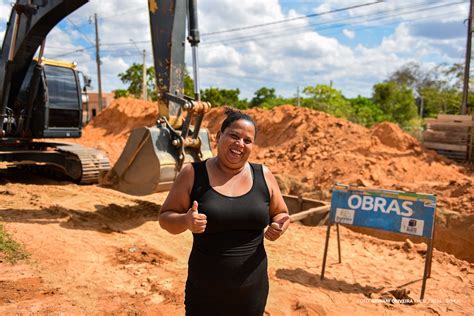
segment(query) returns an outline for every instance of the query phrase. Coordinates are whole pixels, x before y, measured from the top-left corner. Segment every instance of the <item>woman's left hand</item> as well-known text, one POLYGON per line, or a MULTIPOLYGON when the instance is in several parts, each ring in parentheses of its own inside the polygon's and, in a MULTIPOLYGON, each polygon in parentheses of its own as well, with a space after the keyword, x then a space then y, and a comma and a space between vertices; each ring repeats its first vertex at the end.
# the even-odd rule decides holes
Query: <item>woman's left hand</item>
POLYGON ((273 222, 270 224, 265 232, 265 238, 271 241, 275 241, 277 239, 283 234, 287 227, 286 222, 290 220, 289 216, 285 214, 285 216, 284 216, 278 220, 273 222))

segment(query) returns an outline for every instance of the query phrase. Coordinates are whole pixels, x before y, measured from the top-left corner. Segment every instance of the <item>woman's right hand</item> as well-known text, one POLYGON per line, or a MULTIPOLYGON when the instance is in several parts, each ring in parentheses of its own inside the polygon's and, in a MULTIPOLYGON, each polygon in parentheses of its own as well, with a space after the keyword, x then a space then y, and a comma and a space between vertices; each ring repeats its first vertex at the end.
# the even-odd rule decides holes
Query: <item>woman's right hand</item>
POLYGON ((186 214, 186 225, 189 230, 194 233, 203 233, 205 230, 207 223, 207 218, 205 214, 202 214, 198 213, 198 205, 197 201, 194 201, 192 206, 188 211, 186 214))

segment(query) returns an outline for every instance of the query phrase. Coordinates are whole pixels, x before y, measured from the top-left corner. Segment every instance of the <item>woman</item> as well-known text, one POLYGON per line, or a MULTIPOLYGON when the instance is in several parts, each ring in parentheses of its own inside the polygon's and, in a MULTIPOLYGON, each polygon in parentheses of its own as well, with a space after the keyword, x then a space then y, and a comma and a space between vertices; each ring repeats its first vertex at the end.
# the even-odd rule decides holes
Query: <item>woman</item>
POLYGON ((243 113, 228 109, 220 130, 217 134, 217 156, 205 161, 185 166, 179 174, 166 200, 161 208, 159 219, 160 226, 175 235, 189 230, 193 233, 194 241, 188 264, 188 276, 185 292, 186 315, 263 315, 268 294, 267 259, 263 243, 263 237, 274 242, 288 229, 289 221, 288 211, 274 176, 266 167, 248 162, 256 135, 256 124, 249 116, 243 113))

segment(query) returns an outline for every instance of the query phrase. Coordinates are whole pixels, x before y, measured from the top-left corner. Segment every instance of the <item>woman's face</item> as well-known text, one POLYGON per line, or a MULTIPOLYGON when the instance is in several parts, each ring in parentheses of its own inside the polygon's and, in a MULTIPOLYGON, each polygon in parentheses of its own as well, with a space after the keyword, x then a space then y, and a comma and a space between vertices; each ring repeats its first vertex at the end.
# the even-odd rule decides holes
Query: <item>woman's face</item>
POLYGON ((247 161, 252 149, 255 137, 255 128, 252 123, 243 119, 239 120, 235 121, 222 132, 218 132, 217 137, 217 151, 219 159, 227 166, 231 168, 241 168, 247 161))

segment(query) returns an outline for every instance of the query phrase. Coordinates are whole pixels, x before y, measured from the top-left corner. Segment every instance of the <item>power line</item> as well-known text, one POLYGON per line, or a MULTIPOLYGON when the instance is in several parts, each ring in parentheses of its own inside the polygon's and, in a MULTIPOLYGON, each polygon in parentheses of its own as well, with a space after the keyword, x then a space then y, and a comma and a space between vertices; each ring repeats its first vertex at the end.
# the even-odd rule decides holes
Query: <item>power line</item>
MULTIPOLYGON (((438 18, 449 16, 451 16, 456 13, 457 13, 461 12, 458 10, 453 10, 455 11, 444 12, 440 14, 434 15, 430 15, 429 18, 437 17, 438 18)), ((376 28, 380 28, 379 24, 376 26, 369 26, 354 28, 354 30, 360 30, 376 28)), ((406 22, 417 22, 423 20, 422 18, 416 18, 418 19, 406 20, 404 21, 406 22)), ((384 26, 393 25, 397 24, 400 22, 397 21, 393 22, 384 24, 384 26)), ((337 32, 333 32, 329 33, 325 33, 323 34, 327 35, 335 34, 337 32)), ((343 25, 334 29, 338 29, 345 26, 343 25)), ((360 24, 362 23, 357 23, 360 24)))
MULTIPOLYGON (((277 37, 283 37, 291 35, 294 35, 294 31, 288 34, 288 30, 311 28, 314 26, 319 26, 336 22, 351 20, 373 16, 373 18, 364 20, 355 21, 350 24, 346 23, 342 25, 331 25, 317 31, 324 31, 333 29, 337 29, 349 25, 359 24, 371 21, 387 19, 392 17, 416 13, 418 12, 436 9, 457 4, 464 3, 462 0, 461 2, 449 3, 433 7, 423 7, 425 5, 434 3, 432 2, 418 3, 417 5, 400 8, 396 10, 388 10, 375 14, 371 14, 359 16, 355 16, 330 22, 315 23, 308 25, 295 27, 286 29, 287 33, 280 33, 279 35, 270 37, 273 41, 277 37), (421 7, 423 8, 413 11, 403 11, 401 10, 416 8, 421 7), (400 13, 389 15, 385 13, 390 12, 402 11, 400 13)), ((213 47, 217 44, 224 44, 243 43, 252 40, 259 40, 264 35, 272 34, 272 32, 256 33, 249 36, 237 38, 231 38, 227 41, 220 41, 202 42, 203 48, 213 47)), ((130 46, 135 44, 129 42, 117 42, 113 43, 102 43, 101 46, 130 46)), ((91 47, 76 50, 55 56, 55 57, 59 57, 84 51, 93 48, 91 47)), ((152 41, 136 41, 135 43, 149 44, 152 41)), ((104 50, 104 52, 115 52, 110 50, 104 50)), ((262 39, 270 38, 266 36, 262 39)), ((428 17, 432 18, 433 16, 428 17)))
MULTIPOLYGON (((300 26, 296 26, 284 29, 285 33, 292 30, 310 28, 323 25, 332 24, 343 21, 343 22, 347 22, 347 20, 353 20, 364 17, 377 16, 369 20, 356 21, 358 24, 371 21, 389 18, 406 14, 416 13, 417 12, 435 9, 442 7, 454 5, 454 4, 465 3, 463 2, 457 2, 455 3, 444 4, 436 7, 426 7, 418 10, 406 12, 402 12, 398 14, 386 15, 389 10, 376 14, 370 14, 350 17, 348 18, 342 18, 338 20, 325 22, 321 22, 300 26)), ((210 45, 216 43, 223 44, 221 43, 227 44, 235 42, 239 42, 247 40, 257 39, 263 35, 273 34, 277 32, 281 31, 281 29, 261 32, 235 38, 235 37, 227 41, 217 40, 209 42, 203 41, 203 45, 210 45)), ((428 3, 423 3, 412 6, 397 9, 398 11, 409 8, 407 9, 423 6, 428 3)), ((338 28, 342 27, 339 25, 334 26, 330 26, 327 28, 322 29, 322 30, 334 28, 334 27, 338 28)), ((346 25, 349 23, 345 23, 346 25)))
POLYGON ((348 7, 337 9, 332 10, 320 13, 309 14, 307 15, 291 18, 265 23, 254 25, 225 30, 206 33, 203 33, 202 36, 210 36, 220 34, 233 32, 251 29, 259 28, 267 26, 285 23, 297 20, 310 18, 338 12, 346 11, 352 9, 369 6, 384 2, 380 0, 377 1, 348 7))
POLYGON ((356 16, 348 17, 350 18, 345 17, 338 20, 329 21, 325 22, 321 22, 305 25, 295 26, 288 28, 287 27, 283 29, 282 28, 278 29, 264 32, 259 32, 244 36, 231 38, 229 41, 221 40, 223 39, 211 41, 209 42, 203 41, 203 45, 208 46, 206 45, 211 45, 215 43, 224 44, 235 42, 239 42, 245 40, 250 40, 256 38, 258 38, 263 35, 267 35, 277 33, 275 32, 285 31, 285 33, 281 33, 281 35, 285 35, 288 31, 298 29, 312 28, 313 26, 330 25, 341 21, 345 21, 362 17, 366 17, 374 14, 367 14, 369 15, 356 16))
MULTIPOLYGON (((341 19, 334 21, 312 24, 303 26, 293 27, 289 29, 285 27, 285 30, 288 30, 300 28, 306 28, 319 25, 330 24, 335 22, 344 21, 348 19, 352 19, 362 17, 370 16, 372 14, 368 14, 370 15, 357 16, 346 18, 341 19)), ((238 38, 230 38, 230 40, 234 41, 242 39, 250 38, 250 36, 258 36, 266 34, 272 34, 275 30, 271 31, 268 31, 264 33, 255 33, 251 35, 238 38)), ((117 42, 113 43, 101 43, 101 46, 128 46, 132 44, 129 42, 117 42)), ((400 9, 419 7, 419 6, 433 3, 437 3, 437 1, 433 2, 427 2, 407 7, 400 9)), ((222 43, 220 39, 212 42, 204 42, 203 44, 207 46, 211 44, 218 43, 222 43)), ((148 40, 146 41, 135 41, 135 43, 139 43, 148 44, 152 41, 148 40)), ((330 12, 339 11, 348 9, 344 8, 342 9, 338 9, 330 12)), ((455 4, 464 3, 462 2, 457 2, 455 4)), ((300 19, 305 17, 297 17, 300 19)), ((225 32, 229 32, 232 30, 228 30, 225 32)), ((448 5, 453 5, 452 3, 448 5)), ((287 19, 288 21, 292 19, 287 19)), ((281 20, 277 22, 282 22, 281 20)), ((206 34, 211 34, 210 32, 206 34)), ((295 19, 297 18, 292 18, 295 19)), ((218 32, 214 33, 215 34, 218 32)))
MULTIPOLYGON (((129 41, 129 42, 124 42, 106 43, 102 43, 101 46, 125 46, 132 45, 134 44, 129 41)), ((148 41, 133 41, 137 44, 147 44, 151 43, 151 40, 146 40, 148 41)))
MULTIPOLYGON (((213 73, 213 76, 220 77, 226 76, 227 77, 233 77, 243 79, 248 79, 254 81, 281 83, 288 84, 296 82, 294 81, 290 81, 274 80, 262 77, 251 76, 245 75, 239 75, 227 72, 219 71, 215 69, 209 68, 204 68, 203 71, 213 73)), ((450 12, 444 12, 441 14, 436 15, 432 15, 425 18, 433 18, 454 15, 457 11, 452 11, 450 12)), ((123 56, 124 51, 112 50, 107 52, 113 53, 110 55, 118 57, 123 56)), ((131 56, 137 54, 132 50, 125 51, 131 56)), ((355 29, 358 30, 370 28, 373 28, 373 26, 367 26, 365 27, 355 29)), ((387 25, 398 23, 399 22, 393 22, 387 25)), ((418 21, 421 19, 413 20, 414 21, 418 21)))
MULTIPOLYGON (((293 29, 304 28, 308 28, 312 26, 316 26, 320 25, 329 24, 350 19, 369 16, 373 14, 366 15, 360 16, 355 16, 341 19, 334 21, 325 22, 312 24, 301 26, 293 27, 289 29, 285 28, 286 31, 293 29)), ((276 30, 271 30, 273 31, 268 31, 264 33, 256 33, 242 37, 238 38, 231 38, 232 41, 237 40, 249 38, 254 36, 258 36, 266 34, 271 34, 276 30)), ((117 42, 113 43, 101 43, 101 46, 128 46, 132 44, 129 42, 117 42)), ((402 9, 419 7, 427 4, 438 3, 438 1, 433 2, 427 2, 415 5, 397 9, 398 10, 402 9)), ((210 42, 203 42, 206 46, 210 44, 218 43, 222 43, 222 39, 210 42)), ((134 41, 138 44, 139 43, 148 44, 152 41, 148 40, 146 41, 134 41)), ((455 2, 457 3, 452 3, 441 5, 444 6, 456 4, 463 3, 465 2, 455 2)), ((338 9, 339 11, 343 10, 347 10, 346 8, 338 9)), ((305 18, 303 17, 299 17, 296 19, 305 18)), ((434 7, 431 9, 435 9, 439 7, 434 7)), ((228 30, 225 32, 229 32, 232 30, 228 30)), ((412 13, 411 11, 407 13, 412 13)), ((291 20, 290 18, 286 20, 291 20)), ((282 22, 281 20, 277 22, 282 22)), ((211 34, 210 32, 206 34, 211 34)), ((380 13, 383 14, 384 12, 380 13)))
MULTIPOLYGON (((247 79, 255 81, 264 81, 278 83, 291 84, 295 83, 298 79, 292 81, 288 81, 274 80, 262 77, 257 77, 244 75, 240 75, 234 74, 227 72, 220 72, 216 70, 207 68, 202 70, 204 71, 214 73, 216 77, 232 77, 236 78, 247 79)), ((454 14, 460 11, 454 11, 450 12, 444 12, 441 14, 436 15, 432 15, 428 18, 438 17, 449 16, 454 14)), ((358 30, 370 28, 374 28, 372 27, 367 26, 365 27, 355 29, 358 30)), ((393 22, 389 24, 386 25, 395 24, 399 22, 397 22, 393 22)), ((419 22, 420 19, 415 20, 419 22)))
POLYGON ((76 50, 64 53, 51 56, 51 58, 56 58, 65 56, 75 54, 81 52, 83 52, 87 50, 95 48, 95 43, 94 46, 86 47, 87 48, 76 49, 76 50))
MULTIPOLYGON (((299 29, 306 29, 311 30, 316 26, 329 25, 328 27, 318 29, 318 31, 328 30, 336 28, 340 28, 348 25, 348 22, 341 25, 330 25, 340 21, 347 22, 347 20, 356 20, 349 25, 358 24, 391 18, 403 15, 416 13, 424 11, 432 10, 463 3, 465 1, 459 1, 461 2, 449 3, 432 7, 426 7, 416 10, 388 15, 386 13, 391 11, 395 13, 395 10, 389 10, 376 14, 371 14, 340 19, 335 21, 314 23, 306 25, 287 28, 281 33, 281 29, 256 33, 250 35, 233 38, 227 40, 215 40, 210 42, 202 41, 202 47, 207 47, 225 44, 239 43, 263 39, 269 39, 273 40, 277 37, 282 37, 292 35, 294 35, 294 30, 299 29), (370 17, 374 16, 373 18, 356 21, 360 18, 370 17), (273 35, 272 37, 268 37, 267 35, 273 35)), ((398 10, 423 6, 419 4, 418 5, 396 9, 398 10)))
POLYGON ((74 23, 72 21, 69 17, 66 17, 67 21, 78 31, 83 38, 87 40, 90 44, 95 45, 95 43, 91 40, 90 40, 86 34, 82 32, 78 26, 74 23))

